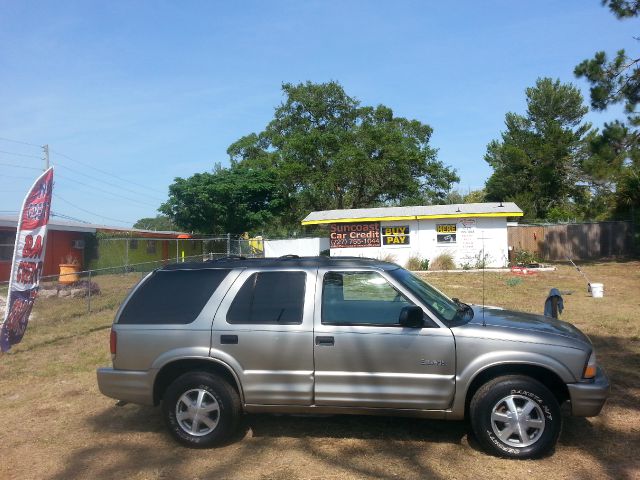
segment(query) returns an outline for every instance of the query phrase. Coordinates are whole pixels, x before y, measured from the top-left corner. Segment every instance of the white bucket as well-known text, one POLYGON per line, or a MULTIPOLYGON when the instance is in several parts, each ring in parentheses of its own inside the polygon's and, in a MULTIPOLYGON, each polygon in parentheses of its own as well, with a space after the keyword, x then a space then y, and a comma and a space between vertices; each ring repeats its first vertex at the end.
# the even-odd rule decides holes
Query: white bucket
POLYGON ((593 298, 602 298, 604 295, 604 285, 601 283, 591 283, 590 286, 591 290, 591 294, 593 298))

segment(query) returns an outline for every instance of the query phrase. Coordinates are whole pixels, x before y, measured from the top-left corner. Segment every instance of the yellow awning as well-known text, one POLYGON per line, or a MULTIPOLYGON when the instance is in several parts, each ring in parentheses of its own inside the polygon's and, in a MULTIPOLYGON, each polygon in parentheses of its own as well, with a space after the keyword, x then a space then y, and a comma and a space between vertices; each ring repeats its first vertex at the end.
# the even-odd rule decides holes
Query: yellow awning
POLYGON ((363 222, 386 221, 401 221, 410 220, 433 219, 467 218, 515 217, 519 217, 523 216, 523 212, 497 212, 495 213, 466 213, 444 214, 422 215, 400 216, 374 217, 346 218, 341 218, 301 221, 302 225, 313 225, 337 223, 350 223, 363 222))

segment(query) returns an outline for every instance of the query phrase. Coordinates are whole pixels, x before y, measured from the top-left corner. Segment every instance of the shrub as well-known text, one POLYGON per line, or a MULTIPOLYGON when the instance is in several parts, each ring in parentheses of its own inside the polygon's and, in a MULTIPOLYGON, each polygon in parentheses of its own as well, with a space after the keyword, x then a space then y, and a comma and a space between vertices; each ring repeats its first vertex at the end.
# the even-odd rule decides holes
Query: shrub
POLYGON ((515 252, 515 261, 516 265, 527 265, 532 264, 539 263, 539 260, 535 253, 524 250, 520 250, 515 252))
POLYGON ((515 278, 510 278, 505 281, 505 284, 510 287, 513 287, 518 285, 522 283, 524 281, 520 278, 514 277, 515 278))
POLYGON ((475 255, 474 259, 475 263, 474 264, 474 268, 477 269, 482 269, 486 268, 487 264, 491 262, 492 258, 491 257, 487 252, 483 255, 482 251, 480 251, 475 255))
POLYGON ((390 253, 386 253, 386 254, 378 256, 378 260, 391 263, 396 263, 396 256, 390 253))
POLYGON ((406 269, 412 271, 423 271, 429 269, 429 259, 421 259, 420 256, 411 256, 408 260, 405 266, 406 269))
POLYGON ((453 256, 450 252, 444 252, 439 255, 431 262, 430 267, 433 270, 450 270, 455 269, 455 262, 453 256))
POLYGON ((422 262, 419 256, 411 256, 406 263, 405 267, 407 270, 414 271, 421 270, 422 262))

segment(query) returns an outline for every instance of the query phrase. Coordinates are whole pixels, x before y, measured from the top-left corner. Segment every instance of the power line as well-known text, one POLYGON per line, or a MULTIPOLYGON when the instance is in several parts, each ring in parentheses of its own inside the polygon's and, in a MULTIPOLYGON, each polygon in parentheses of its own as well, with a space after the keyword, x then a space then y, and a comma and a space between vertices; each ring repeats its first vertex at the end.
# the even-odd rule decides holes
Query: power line
POLYGON ((23 157, 27 157, 41 159, 41 157, 39 156, 28 154, 19 153, 15 152, 11 152, 2 150, 0 150, 0 153, 16 156, 23 157))
MULTIPOLYGON (((148 190, 153 192, 165 194, 166 193, 159 189, 127 179, 91 165, 85 162, 73 158, 63 153, 51 149, 50 152, 78 164, 94 170, 102 174, 115 178, 119 180, 148 190)), ((141 194, 137 191, 132 190, 110 182, 77 171, 63 164, 61 165, 79 174, 135 194, 138 195, 148 197, 158 201, 162 201, 161 199, 145 194, 141 194)), ((0 136, 0 140, 17 144, 32 146, 41 149, 45 147, 32 143, 0 136)), ((25 157, 41 159, 40 156, 10 152, 0 150, 0 153, 5 153, 11 155, 15 155, 25 157)), ((42 170, 38 168, 34 170, 42 170)))
POLYGON ((70 216, 63 214, 61 214, 51 211, 51 216, 52 216, 69 220, 75 221, 86 224, 90 224, 90 222, 80 219, 70 216))
POLYGON ((88 174, 79 171, 72 168, 67 165, 58 163, 58 166, 69 170, 74 173, 91 179, 101 183, 109 185, 139 196, 155 200, 161 203, 163 200, 159 198, 150 196, 150 195, 134 190, 127 188, 122 186, 88 174))
POLYGON ((0 137, 0 141, 1 140, 8 142, 19 144, 31 146, 38 148, 42 148, 42 146, 38 145, 28 142, 17 140, 4 137, 0 137))
MULTIPOLYGON (((146 202, 136 199, 124 196, 117 193, 113 193, 107 190, 94 186, 86 186, 91 189, 91 193, 95 193, 92 191, 96 190, 117 199, 124 199, 132 202, 151 207, 155 208, 159 205, 146 202)), ((73 187, 78 188, 85 185, 79 184, 78 185, 78 181, 74 179, 58 173, 57 177, 74 183, 73 187)))
POLYGON ((33 177, 21 176, 7 175, 3 173, 2 177, 1 177, 2 179, 7 178, 20 179, 35 180, 33 177))
POLYGON ((53 196, 58 199, 77 209, 89 214, 112 221, 119 223, 130 224, 136 223, 135 222, 118 219, 113 218, 98 214, 80 207, 73 203, 65 199, 54 192, 53 196))
POLYGON ((117 179, 137 186, 143 188, 159 193, 160 190, 129 180, 96 167, 81 161, 72 158, 55 150, 50 151, 55 154, 63 157, 69 160, 79 164, 97 171, 105 175, 113 177, 117 179))
MULTIPOLYGON (((141 200, 125 196, 118 193, 113 193, 99 187, 91 185, 90 188, 106 193, 117 199, 125 199, 132 202, 141 204, 155 208, 157 208, 158 204, 146 202, 141 200)), ((62 167, 80 175, 82 175, 95 180, 115 187, 120 188, 140 196, 162 202, 159 198, 151 197, 117 185, 80 172, 63 165, 62 167)), ((41 169, 39 168, 1 162, 0 165, 17 168, 40 171, 41 169)), ((78 180, 70 177, 64 176, 58 173, 56 176, 76 183, 76 188, 80 185, 85 185, 78 180)), ((32 179, 32 177, 20 176, 3 175, 2 178, 32 179)))
POLYGON ((31 167, 20 165, 15 164, 5 163, 0 162, 1 167, 2 166, 6 166, 16 168, 26 169, 33 170, 41 171, 42 170, 41 168, 31 167))

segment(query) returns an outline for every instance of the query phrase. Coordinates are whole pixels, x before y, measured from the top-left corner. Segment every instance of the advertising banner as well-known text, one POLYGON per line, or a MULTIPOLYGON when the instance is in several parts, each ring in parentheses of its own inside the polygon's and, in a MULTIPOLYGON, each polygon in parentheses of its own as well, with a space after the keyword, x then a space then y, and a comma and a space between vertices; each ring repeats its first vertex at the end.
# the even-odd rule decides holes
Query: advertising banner
POLYGON ((478 242, 476 230, 476 220, 472 218, 467 219, 461 219, 458 223, 458 241, 460 248, 461 257, 465 259, 467 262, 471 262, 478 254, 481 249, 481 246, 478 242))
POLYGON ((382 227, 382 244, 386 246, 392 245, 399 246, 410 245, 410 227, 407 225, 403 226, 388 226, 382 227))
POLYGON ((45 252, 47 227, 50 212, 53 182, 53 167, 47 170, 37 179, 24 200, 18 221, 5 315, 0 330, 0 349, 5 352, 22 340, 39 287, 40 278, 42 274, 45 252))
POLYGON ((381 247, 380 232, 380 222, 358 222, 356 223, 338 223, 330 224, 330 248, 343 248, 366 247, 381 247))
POLYGON ((437 224, 436 227, 437 244, 449 244, 456 243, 456 237, 457 233, 456 224, 437 224))

